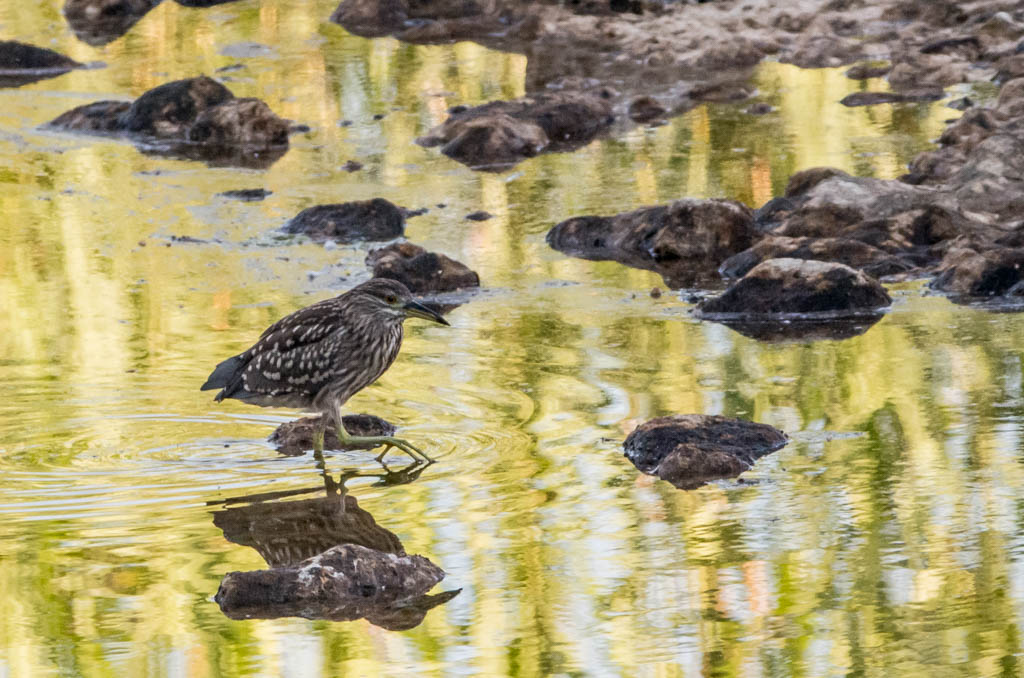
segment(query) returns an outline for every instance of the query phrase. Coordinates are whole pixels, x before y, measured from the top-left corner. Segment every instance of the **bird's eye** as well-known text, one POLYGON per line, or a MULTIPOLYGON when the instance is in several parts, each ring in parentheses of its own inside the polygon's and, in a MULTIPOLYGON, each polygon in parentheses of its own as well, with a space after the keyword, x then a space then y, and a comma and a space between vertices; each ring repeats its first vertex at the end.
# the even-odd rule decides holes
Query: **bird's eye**
POLYGON ((388 295, 386 298, 386 303, 394 305, 397 301, 397 297, 393 295, 388 295))

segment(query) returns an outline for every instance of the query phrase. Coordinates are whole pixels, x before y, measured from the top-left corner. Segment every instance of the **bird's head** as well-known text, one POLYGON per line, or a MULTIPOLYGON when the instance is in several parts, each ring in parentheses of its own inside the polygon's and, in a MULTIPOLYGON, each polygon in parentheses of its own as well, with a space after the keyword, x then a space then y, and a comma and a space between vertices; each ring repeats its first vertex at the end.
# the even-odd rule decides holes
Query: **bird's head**
POLYGON ((440 314, 430 309, 415 299, 406 286, 400 282, 391 279, 381 278, 374 278, 350 290, 347 294, 358 298, 360 302, 372 311, 400 321, 410 317, 422 318, 444 325, 450 325, 440 314))

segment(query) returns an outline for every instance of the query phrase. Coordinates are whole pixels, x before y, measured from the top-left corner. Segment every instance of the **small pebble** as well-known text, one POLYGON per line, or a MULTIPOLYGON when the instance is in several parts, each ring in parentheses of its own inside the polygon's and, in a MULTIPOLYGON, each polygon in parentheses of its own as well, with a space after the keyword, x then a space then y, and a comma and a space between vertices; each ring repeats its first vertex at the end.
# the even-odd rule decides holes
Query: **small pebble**
POLYGON ((485 221, 493 218, 493 215, 486 211, 480 210, 481 211, 476 211, 466 215, 465 218, 466 220, 479 221, 485 221))
POLYGON ((656 299, 661 298, 662 294, 662 290, 656 286, 650 290, 650 297, 656 299))
POLYGON ((354 172, 359 170, 364 167, 363 163, 353 160, 349 160, 340 168, 345 171, 350 172, 354 172))

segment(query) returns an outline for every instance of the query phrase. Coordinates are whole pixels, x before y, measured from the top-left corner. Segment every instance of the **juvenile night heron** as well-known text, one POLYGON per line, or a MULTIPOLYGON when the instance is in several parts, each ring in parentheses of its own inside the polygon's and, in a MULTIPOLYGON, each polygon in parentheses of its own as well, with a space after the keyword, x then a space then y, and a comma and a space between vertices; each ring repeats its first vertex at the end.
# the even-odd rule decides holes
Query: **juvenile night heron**
POLYGON ((321 412, 320 426, 314 437, 314 451, 322 453, 324 434, 329 421, 333 422, 342 444, 386 445, 378 460, 393 446, 417 459, 433 460, 405 440, 388 436, 362 437, 349 436, 342 423, 341 406, 353 395, 378 379, 397 357, 403 338, 403 321, 411 316, 449 325, 443 317, 415 300, 403 283, 376 277, 336 297, 319 302, 288 315, 267 328, 256 343, 245 351, 220 363, 200 390, 222 389, 214 399, 219 402, 228 397, 261 406, 293 407, 321 412))

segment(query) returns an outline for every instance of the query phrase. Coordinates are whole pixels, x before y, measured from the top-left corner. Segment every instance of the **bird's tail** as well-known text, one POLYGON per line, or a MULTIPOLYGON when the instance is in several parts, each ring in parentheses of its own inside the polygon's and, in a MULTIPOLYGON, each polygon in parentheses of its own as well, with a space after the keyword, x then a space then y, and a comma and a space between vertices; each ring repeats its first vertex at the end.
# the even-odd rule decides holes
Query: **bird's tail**
MULTIPOLYGON (((219 363, 207 380, 200 388, 202 391, 220 388, 225 390, 232 382, 240 371, 244 368, 245 362, 240 356, 236 356, 219 363)), ((223 391, 215 397, 216 402, 222 401, 227 392, 223 391)))

